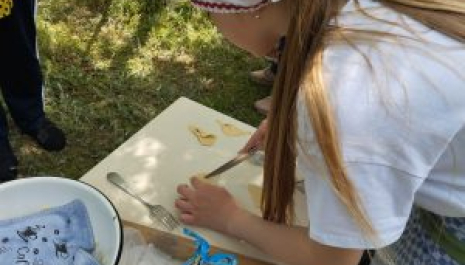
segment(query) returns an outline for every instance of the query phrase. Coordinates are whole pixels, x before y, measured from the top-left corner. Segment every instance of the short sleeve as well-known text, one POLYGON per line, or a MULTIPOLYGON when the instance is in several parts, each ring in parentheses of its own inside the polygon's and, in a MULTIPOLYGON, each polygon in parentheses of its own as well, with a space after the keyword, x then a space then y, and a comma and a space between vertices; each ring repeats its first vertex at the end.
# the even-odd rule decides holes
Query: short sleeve
POLYGON ((415 192, 422 183, 421 179, 395 169, 380 165, 361 163, 346 163, 349 177, 361 199, 366 214, 376 232, 376 240, 370 239, 364 235, 343 204, 339 200, 331 186, 323 165, 318 165, 315 160, 310 164, 299 159, 298 167, 299 173, 305 176, 305 185, 307 197, 308 213, 310 222, 309 229, 309 236, 314 240, 322 244, 338 247, 362 249, 383 247, 396 241, 401 235, 406 225, 413 204, 415 192))
POLYGON ((451 188, 464 190, 448 171, 457 170, 452 163, 443 168, 438 163, 443 154, 454 141, 457 134, 463 130, 465 118, 463 75, 458 75, 456 69, 463 65, 465 52, 462 44, 388 8, 381 7, 371 10, 379 19, 373 19, 358 12, 347 12, 337 20, 341 26, 362 30, 374 29, 409 38, 400 38, 395 41, 353 42, 336 41, 328 44, 323 54, 322 77, 331 107, 341 147, 341 152, 349 177, 361 199, 366 214, 378 236, 376 242, 364 234, 332 188, 325 164, 315 138, 306 105, 307 96, 304 83, 297 100, 297 165, 300 177, 305 179, 309 220, 309 233, 311 238, 323 244, 345 248, 378 248, 391 244, 402 235, 414 203, 429 210, 435 210, 439 201, 449 214, 451 206, 460 209, 459 203, 452 201, 450 194, 451 188), (383 21, 401 21, 416 33, 383 21))
POLYGON ((297 160, 298 174, 305 179, 309 222, 309 236, 319 243, 337 247, 362 249, 383 247, 396 241, 402 234, 412 209, 416 192, 424 181, 424 174, 428 169, 427 165, 421 162, 428 160, 410 152, 418 150, 417 135, 408 135, 408 137, 399 137, 405 130, 399 122, 384 113, 382 104, 376 100, 378 95, 372 93, 375 83, 370 80, 370 70, 361 55, 349 49, 332 49, 327 57, 333 62, 337 56, 339 64, 331 64, 332 68, 326 71, 328 89, 332 90, 331 99, 335 109, 335 116, 338 126, 344 162, 350 179, 360 197, 364 210, 376 233, 375 240, 364 234, 346 208, 340 201, 330 183, 330 178, 313 132, 304 102, 305 96, 303 90, 299 93, 297 105, 298 143, 298 155, 297 160), (330 78, 336 76, 344 78, 330 78))
MULTIPOLYGON (((332 187, 323 157, 316 141, 306 108, 304 90, 300 91, 297 104, 298 144, 298 155, 297 160, 298 174, 305 179, 309 222, 309 236, 319 243, 337 247, 362 249, 383 247, 392 243, 400 237, 406 225, 414 202, 415 194, 424 181, 429 163, 423 162, 433 160, 434 156, 429 154, 431 148, 426 152, 415 153, 423 147, 420 141, 424 141, 420 131, 406 135, 403 123, 385 113, 383 105, 378 101, 374 82, 370 77, 370 69, 360 54, 344 47, 329 50, 326 57, 332 64, 326 65, 332 67, 324 72, 327 79, 327 87, 331 90, 330 97, 335 110, 335 117, 338 127, 344 161, 348 174, 362 203, 366 215, 377 233, 375 240, 364 234, 346 208, 340 201, 332 187), (337 59, 339 64, 333 63, 337 59), (428 155, 424 160, 424 154, 428 155), (331 78, 335 76, 342 78, 331 78)), ((399 87, 390 86, 393 91, 399 87)))

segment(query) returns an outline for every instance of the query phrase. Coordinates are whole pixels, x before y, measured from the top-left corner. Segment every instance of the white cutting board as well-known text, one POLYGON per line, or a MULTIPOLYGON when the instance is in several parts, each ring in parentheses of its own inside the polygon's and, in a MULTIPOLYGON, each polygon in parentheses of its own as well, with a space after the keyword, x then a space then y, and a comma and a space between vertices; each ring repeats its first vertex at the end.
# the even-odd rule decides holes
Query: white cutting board
MULTIPOLYGON (((115 205, 122 218, 129 221, 163 230, 165 229, 150 219, 146 208, 107 181, 106 174, 113 171, 119 173, 146 201, 164 206, 171 212, 177 214, 173 201, 177 198, 176 187, 181 183, 187 183, 190 177, 199 173, 207 173, 235 156, 248 140, 250 135, 235 137, 227 136, 222 132, 217 120, 231 124, 243 130, 253 133, 255 128, 197 103, 186 98, 180 98, 82 177, 81 181, 87 182, 102 191, 115 205), (189 125, 194 125, 217 136, 216 144, 210 147, 200 145, 197 139, 188 129, 189 125)), ((224 173, 217 179, 217 183, 225 187, 236 197, 240 204, 254 213, 259 214, 259 210, 253 202, 248 191, 249 183, 261 185, 262 175, 262 167, 255 163, 247 161, 224 173)), ((244 242, 204 229, 194 228, 200 233, 213 245, 254 258, 269 261, 273 261, 256 249, 244 242)), ((296 210, 299 214, 297 218, 299 223, 306 223, 306 209, 303 195, 296 195, 296 210)), ((172 232, 181 236, 180 229, 172 232)))

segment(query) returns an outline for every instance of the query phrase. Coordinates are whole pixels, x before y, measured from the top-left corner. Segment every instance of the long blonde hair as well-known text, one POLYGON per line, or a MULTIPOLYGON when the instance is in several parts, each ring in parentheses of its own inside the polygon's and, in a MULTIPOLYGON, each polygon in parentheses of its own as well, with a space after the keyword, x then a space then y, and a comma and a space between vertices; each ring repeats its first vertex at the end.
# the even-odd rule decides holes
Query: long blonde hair
MULTIPOLYGON (((268 131, 266 147, 264 174, 264 188, 262 200, 263 219, 275 222, 288 224, 292 221, 293 211, 293 196, 295 184, 296 158, 296 100, 299 89, 302 85, 306 95, 307 109, 316 138, 330 176, 329 180, 337 196, 365 233, 372 236, 376 234, 364 212, 360 199, 348 176, 343 160, 340 141, 332 111, 322 79, 322 55, 328 41, 339 29, 329 23, 339 12, 340 0, 289 0, 287 3, 291 13, 291 21, 286 38, 286 46, 281 59, 278 74, 275 82, 271 109, 268 115, 268 131)), ((427 26, 465 43, 465 1, 461 0, 378 0, 383 4, 422 23, 427 26)))

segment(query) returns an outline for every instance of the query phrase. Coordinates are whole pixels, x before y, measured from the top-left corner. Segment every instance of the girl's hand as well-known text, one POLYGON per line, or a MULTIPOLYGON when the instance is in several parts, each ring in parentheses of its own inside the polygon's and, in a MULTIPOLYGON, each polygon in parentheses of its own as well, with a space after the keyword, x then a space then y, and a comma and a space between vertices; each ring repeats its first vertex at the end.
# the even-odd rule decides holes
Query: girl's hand
POLYGON ((261 122, 261 123, 258 128, 251 137, 248 141, 246 145, 239 151, 242 152, 247 152, 253 149, 264 149, 265 145, 265 142, 268 131, 268 126, 267 119, 266 119, 261 122))
POLYGON ((210 184, 197 178, 191 178, 191 186, 184 184, 178 186, 177 191, 180 196, 180 198, 175 201, 175 205, 181 212, 180 221, 186 224, 203 227, 218 231, 219 232, 229 234, 229 227, 235 216, 244 210, 239 208, 231 194, 225 188, 210 184))

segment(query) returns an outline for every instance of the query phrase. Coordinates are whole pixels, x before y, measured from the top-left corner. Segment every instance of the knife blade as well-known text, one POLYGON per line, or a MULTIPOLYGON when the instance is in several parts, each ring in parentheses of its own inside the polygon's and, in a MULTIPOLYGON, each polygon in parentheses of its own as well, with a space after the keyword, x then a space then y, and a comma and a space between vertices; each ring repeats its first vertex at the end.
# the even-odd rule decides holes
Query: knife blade
POLYGON ((246 160, 254 154, 255 154, 256 150, 257 149, 253 149, 246 153, 240 153, 233 158, 217 168, 206 175, 203 177, 206 179, 216 176, 217 176, 226 171, 246 160))

